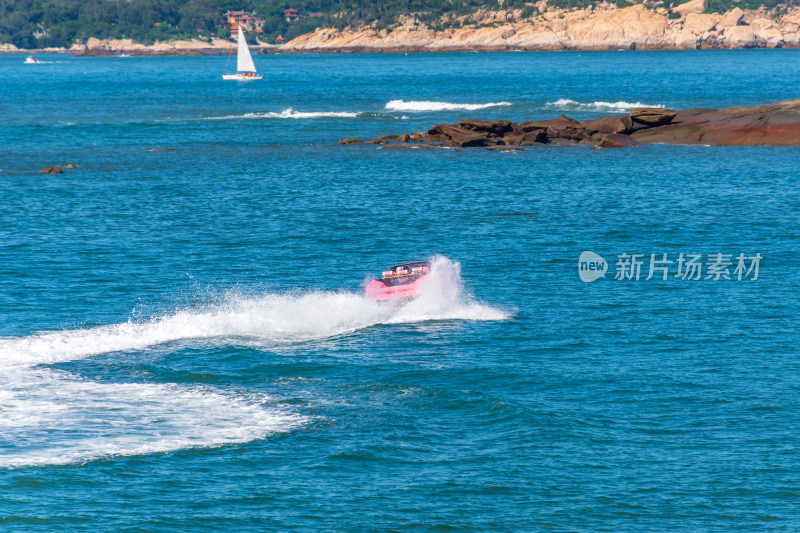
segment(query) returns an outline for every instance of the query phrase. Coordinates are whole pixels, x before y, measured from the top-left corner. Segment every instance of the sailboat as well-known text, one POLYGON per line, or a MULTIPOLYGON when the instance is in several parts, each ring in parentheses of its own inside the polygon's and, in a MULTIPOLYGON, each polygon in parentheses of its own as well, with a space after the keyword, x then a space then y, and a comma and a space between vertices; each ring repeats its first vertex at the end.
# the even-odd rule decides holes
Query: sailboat
POLYGON ((263 76, 256 72, 252 57, 247 45, 241 25, 238 25, 238 32, 237 74, 223 74, 223 80, 229 80, 246 81, 263 79, 263 76))

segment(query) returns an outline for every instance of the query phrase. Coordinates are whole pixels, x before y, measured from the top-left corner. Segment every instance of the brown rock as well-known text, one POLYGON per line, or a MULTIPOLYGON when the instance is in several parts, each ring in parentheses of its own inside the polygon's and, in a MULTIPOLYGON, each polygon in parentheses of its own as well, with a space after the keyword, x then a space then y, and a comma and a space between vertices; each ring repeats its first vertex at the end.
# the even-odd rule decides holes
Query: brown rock
POLYGON ((442 134, 425 134, 421 136, 420 142, 443 142, 449 139, 446 135, 442 134))
POLYGON ((674 119, 678 112, 670 109, 656 108, 633 108, 630 113, 630 116, 633 122, 653 127, 668 124, 674 119))
POLYGON ((494 144, 490 141, 486 142, 489 135, 487 132, 475 131, 465 128, 460 125, 444 124, 438 124, 428 130, 429 136, 443 136, 445 145, 456 147, 471 147, 484 146, 488 144, 494 144))
POLYGON ((74 169, 79 168, 79 166, 75 164, 68 164, 63 167, 65 168, 74 169))
POLYGON ((394 143, 401 142, 407 142, 411 139, 409 134, 404 134, 402 135, 383 135, 369 141, 366 141, 366 143, 371 144, 384 144, 392 142, 394 143))
POLYGON ((356 144, 365 142, 360 139, 356 138, 345 138, 338 141, 338 144, 343 144, 341 145, 350 144, 356 144))
POLYGON ((640 146, 642 143, 639 142, 627 135, 611 133, 603 136, 599 143, 592 149, 620 148, 640 146))
POLYGON ((471 130, 461 126, 462 125, 442 124, 437 124, 427 131, 430 134, 442 134, 448 137, 461 136, 467 136, 480 135, 484 137, 489 134, 486 132, 480 132, 471 130))
POLYGON ((536 129, 526 133, 507 135, 504 139, 506 145, 515 146, 528 146, 547 143, 548 138, 544 129, 536 129))
POLYGON ((445 141, 445 146, 458 147, 481 147, 492 143, 487 143, 487 137, 484 133, 483 135, 453 135, 449 140, 445 141))
POLYGON ((58 174, 63 173, 63 170, 59 167, 46 167, 39 173, 46 174, 58 174))
POLYGON ((800 145, 800 98, 766 105, 751 107, 737 107, 720 110, 681 115, 680 122, 635 132, 631 136, 642 143, 691 144, 703 144, 717 146, 752 145, 768 145, 791 146, 800 145))
POLYGON ((629 115, 617 115, 587 120, 581 123, 581 126, 587 130, 593 131, 601 134, 618 133, 628 133, 633 127, 633 121, 629 115))
POLYGON ((502 136, 514 129, 514 124, 507 120, 501 120, 487 121, 467 119, 460 120, 460 125, 465 128, 474 131, 484 132, 495 135, 502 136))
POLYGON ((555 119, 539 121, 533 121, 523 122, 520 126, 523 131, 528 132, 543 129, 549 139, 562 139, 576 141, 589 140, 593 132, 587 131, 577 120, 561 115, 555 119))

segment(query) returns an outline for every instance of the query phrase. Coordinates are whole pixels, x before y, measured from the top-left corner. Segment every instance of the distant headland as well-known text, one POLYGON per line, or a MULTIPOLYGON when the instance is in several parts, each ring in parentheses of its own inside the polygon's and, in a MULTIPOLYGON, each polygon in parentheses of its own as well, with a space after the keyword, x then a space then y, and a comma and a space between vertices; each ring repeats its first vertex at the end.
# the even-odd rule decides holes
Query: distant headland
MULTIPOLYGON (((225 53, 235 46, 228 35, 240 25, 247 30, 247 38, 252 48, 263 53, 328 53, 478 51, 654 50, 765 48, 800 48, 800 7, 767 3, 755 4, 742 0, 724 4, 719 0, 691 0, 683 3, 645 0, 642 4, 621 0, 616 3, 593 3, 587 0, 541 0, 537 3, 502 0, 486 3, 493 6, 468 13, 430 9, 422 13, 385 12, 368 10, 359 17, 346 12, 322 13, 300 13, 292 8, 272 13, 277 7, 265 7, 266 15, 241 11, 211 12, 187 22, 176 14, 174 21, 129 28, 127 37, 117 23, 100 27, 92 37, 64 34, 57 22, 52 28, 33 26, 24 32, 0 34, 0 53, 59 52, 82 56, 115 55, 188 55, 225 53)), ((131 0, 125 9, 134 9, 138 0, 131 0)), ((334 2, 341 9, 344 2, 334 2)))

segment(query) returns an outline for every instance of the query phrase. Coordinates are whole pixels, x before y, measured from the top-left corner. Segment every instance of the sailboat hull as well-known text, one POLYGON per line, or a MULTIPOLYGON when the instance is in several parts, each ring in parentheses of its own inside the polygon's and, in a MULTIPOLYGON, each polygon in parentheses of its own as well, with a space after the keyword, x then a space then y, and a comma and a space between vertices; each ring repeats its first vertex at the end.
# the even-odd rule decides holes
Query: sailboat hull
POLYGON ((246 76, 242 74, 233 74, 223 75, 223 80, 247 81, 252 81, 264 79, 262 75, 256 73, 250 76, 246 76))

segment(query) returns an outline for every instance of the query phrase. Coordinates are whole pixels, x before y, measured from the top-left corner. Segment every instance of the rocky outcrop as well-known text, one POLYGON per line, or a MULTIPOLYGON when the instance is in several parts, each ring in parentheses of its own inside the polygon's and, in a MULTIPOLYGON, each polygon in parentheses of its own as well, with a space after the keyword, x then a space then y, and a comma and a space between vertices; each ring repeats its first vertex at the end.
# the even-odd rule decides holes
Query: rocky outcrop
POLYGON ((587 120, 581 123, 581 126, 586 129, 597 133, 604 134, 628 133, 633 129, 634 125, 631 115, 617 115, 587 120))
POLYGON ((793 7, 784 12, 746 11, 736 8, 725 13, 705 13, 708 7, 707 0, 693 0, 673 7, 672 11, 679 19, 670 19, 667 9, 650 10, 640 3, 622 8, 605 2, 586 9, 563 10, 539 1, 536 13, 526 18, 520 10, 481 12, 456 20, 460 25, 450 29, 435 31, 410 19, 405 20, 390 29, 380 30, 370 27, 339 30, 324 28, 298 37, 281 47, 282 52, 326 51, 343 52, 481 50, 587 50, 733 48, 800 46, 800 7, 793 7))
POLYGON ((642 143, 627 135, 611 133, 603 136, 598 143, 592 148, 595 149, 622 148, 640 146, 642 143))
MULTIPOLYGON (((639 3, 621 8, 607 1, 584 9, 561 9, 541 1, 527 4, 527 10, 487 10, 455 18, 449 15, 440 22, 449 29, 435 30, 420 23, 413 17, 401 17, 398 23, 386 29, 378 30, 376 23, 365 27, 343 29, 323 28, 297 37, 282 45, 251 43, 262 53, 418 51, 509 50, 618 50, 780 47, 800 47, 800 7, 748 10, 736 8, 724 13, 707 13, 709 0, 693 0, 672 6, 671 11, 663 7, 650 9, 639 3)), ((144 46, 129 39, 91 39, 67 49, 43 49, 49 52, 69 52, 75 55, 189 55, 225 53, 235 48, 236 44, 226 39, 166 41, 144 46)), ((10 44, 0 44, 0 53, 26 53, 10 44)))
POLYGON ((708 8, 708 4, 707 0, 689 0, 691 1, 681 4, 677 5, 672 8, 673 12, 677 13, 685 17, 689 14, 695 14, 702 13, 708 8))
POLYGON ((39 173, 43 174, 59 174, 63 173, 63 172, 62 168, 58 167, 46 167, 39 173))
POLYGON ((633 132, 632 137, 642 143, 697 144, 717 146, 763 145, 792 146, 800 145, 800 98, 777 103, 753 107, 737 107, 720 110, 712 110, 690 111, 684 114, 678 113, 673 122, 669 125, 633 132))
MULTIPOLYGON (((563 115, 551 120, 528 121, 517 124, 504 120, 487 121, 464 119, 458 124, 438 124, 430 128, 425 136, 418 133, 381 137, 377 139, 414 139, 413 143, 390 143, 384 148, 421 147, 441 145, 460 148, 479 147, 518 147, 551 144, 557 145, 594 143, 596 149, 631 147, 652 143, 725 146, 755 145, 800 146, 800 98, 766 105, 751 107, 737 107, 720 110, 708 109, 692 109, 679 111, 656 108, 640 108, 632 110, 629 115, 619 115, 579 122, 563 115)), ((352 144, 353 139, 342 139, 339 144, 352 144)))
POLYGON ((630 112, 630 117, 633 122, 647 126, 660 126, 668 124, 674 119, 677 114, 675 110, 660 108, 633 108, 630 112))

